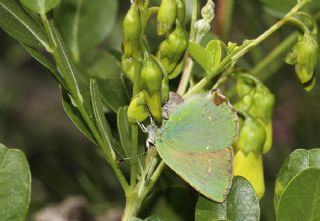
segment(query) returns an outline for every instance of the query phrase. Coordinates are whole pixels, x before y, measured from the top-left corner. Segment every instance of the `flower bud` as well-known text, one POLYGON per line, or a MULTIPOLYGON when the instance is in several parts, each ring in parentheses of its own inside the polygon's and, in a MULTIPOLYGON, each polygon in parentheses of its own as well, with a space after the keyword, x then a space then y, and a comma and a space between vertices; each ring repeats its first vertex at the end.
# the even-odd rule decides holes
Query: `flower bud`
POLYGON ((210 22, 211 21, 213 20, 214 16, 214 11, 215 5, 212 0, 208 0, 206 5, 201 9, 201 14, 204 19, 210 22))
POLYGON ((159 8, 157 19, 157 31, 158 35, 163 35, 169 32, 172 27, 173 26, 176 19, 177 12, 176 1, 177 0, 162 0, 161 4, 159 8))
POLYGON ((237 93, 240 98, 244 97, 246 95, 254 89, 254 82, 252 80, 242 77, 237 77, 236 85, 236 89, 237 93))
POLYGON ((246 94, 246 95, 241 98, 240 99, 239 101, 234 104, 234 106, 235 108, 243 111, 247 111, 251 108, 253 101, 253 100, 255 93, 255 89, 252 89, 251 91, 246 94))
POLYGON ((132 3, 131 7, 130 8, 124 18, 123 23, 123 33, 124 37, 123 46, 124 55, 128 57, 133 56, 136 52, 140 50, 140 42, 139 40, 141 35, 142 29, 142 25, 141 18, 138 7, 137 7, 136 3, 132 3))
POLYGON ((138 61, 139 60, 133 57, 125 57, 125 55, 122 59, 121 64, 122 70, 125 75, 127 76, 133 83, 135 74, 140 72, 142 64, 140 63, 142 62, 138 61))
POLYGON ((132 123, 136 123, 136 121, 141 122, 145 120, 149 115, 147 108, 146 102, 144 97, 144 93, 143 92, 139 92, 135 97, 133 97, 129 105, 127 113, 128 119, 128 121, 132 123))
POLYGON ((136 4, 134 3, 133 2, 130 8, 124 18, 123 23, 123 28, 124 40, 127 41, 135 41, 139 39, 141 35, 142 28, 142 24, 140 15, 139 10, 136 4))
POLYGON ((199 20, 194 24, 196 33, 197 33, 198 38, 200 38, 201 39, 204 35, 210 31, 211 27, 210 22, 209 22, 205 19, 201 19, 199 20))
POLYGON ((169 79, 167 78, 163 78, 162 82, 161 91, 161 100, 162 104, 167 102, 167 101, 169 97, 169 79))
POLYGON ((159 91, 153 92, 155 93, 150 94, 145 90, 143 90, 147 104, 149 110, 152 116, 156 121, 160 122, 162 119, 162 114, 161 97, 161 92, 159 91))
POLYGON ((319 47, 317 40, 315 35, 311 33, 305 33, 302 38, 298 41, 297 46, 299 48, 297 56, 297 59, 295 67, 296 73, 298 77, 302 84, 304 84, 310 82, 314 76, 314 70, 317 63, 317 62, 319 47))
POLYGON ((170 33, 167 37, 160 45, 157 54, 158 59, 159 59, 167 73, 170 74, 173 70, 178 62, 179 62, 185 51, 187 47, 187 43, 188 43, 186 34, 184 28, 178 20, 176 22, 176 27, 173 32, 170 33))
POLYGON ((262 83, 258 83, 256 87, 255 94, 253 98, 253 103, 249 111, 252 117, 253 116, 257 118, 261 118, 264 122, 268 122, 271 119, 273 108, 275 101, 274 95, 269 91, 267 87, 265 87, 262 83))
POLYGON ((266 133, 264 128, 262 124, 258 121, 248 115, 247 115, 239 132, 238 138, 235 145, 235 150, 238 151, 240 150, 246 154, 250 153, 248 152, 253 152, 257 154, 261 154, 263 146, 265 142, 266 137, 266 133))
POLYGON ((155 58, 150 55, 146 54, 141 71, 141 84, 142 88, 146 90, 150 96, 156 92, 160 92, 161 90, 163 74, 161 69, 155 58))

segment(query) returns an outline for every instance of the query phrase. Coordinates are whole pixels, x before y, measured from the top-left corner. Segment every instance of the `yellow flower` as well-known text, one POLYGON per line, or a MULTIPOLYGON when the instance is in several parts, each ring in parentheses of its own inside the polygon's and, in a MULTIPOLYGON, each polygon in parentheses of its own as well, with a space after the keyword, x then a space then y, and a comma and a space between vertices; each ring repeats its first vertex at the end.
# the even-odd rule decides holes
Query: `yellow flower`
POLYGON ((241 176, 246 178, 251 184, 254 188, 256 192, 259 199, 263 197, 265 190, 263 171, 263 169, 262 154, 255 154, 254 152, 250 152, 246 154, 240 150, 235 154, 234 161, 234 176, 241 176))

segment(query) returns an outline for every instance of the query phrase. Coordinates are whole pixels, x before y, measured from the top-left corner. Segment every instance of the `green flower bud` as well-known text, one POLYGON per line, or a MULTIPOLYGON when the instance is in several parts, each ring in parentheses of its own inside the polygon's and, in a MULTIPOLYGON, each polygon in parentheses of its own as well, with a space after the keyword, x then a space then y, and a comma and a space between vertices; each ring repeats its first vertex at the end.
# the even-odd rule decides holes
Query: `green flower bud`
POLYGON ((245 119, 241 128, 240 129, 237 141, 235 145, 235 150, 238 151, 240 150, 246 154, 250 152, 254 152, 259 155, 262 151, 263 146, 265 142, 266 137, 266 133, 264 128, 262 124, 253 118, 248 115, 247 115, 245 119))
POLYGON ((163 35, 169 32, 175 22, 177 13, 177 9, 176 0, 162 0, 161 4, 159 8, 157 19, 157 23, 158 23, 157 27, 157 31, 158 35, 163 35))
POLYGON ((134 2, 131 6, 124 18, 123 23, 123 33, 124 37, 123 48, 124 53, 127 57, 132 56, 133 56, 135 52, 140 50, 140 42, 139 40, 141 35, 142 29, 142 25, 141 18, 138 7, 134 2))
POLYGON ((298 77, 302 84, 304 84, 311 81, 314 76, 313 73, 317 62, 319 47, 317 40, 315 35, 311 33, 305 33, 302 38, 298 41, 297 46, 298 48, 297 59, 295 67, 296 73, 298 77))
POLYGON ((173 71, 176 66, 176 65, 181 59, 187 47, 188 42, 186 34, 184 28, 178 20, 176 22, 176 26, 173 32, 170 33, 164 41, 160 44, 159 49, 157 53, 157 56, 167 73, 169 74, 173 71))
POLYGON ((131 6, 124 18, 123 23, 123 28, 124 40, 127 41, 136 41, 140 38, 142 30, 142 25, 141 18, 138 7, 137 6, 134 2, 131 6))
POLYGON ((141 87, 147 91, 150 96, 156 92, 160 92, 161 90, 163 74, 161 69, 155 58, 147 54, 146 54, 141 71, 141 87))
POLYGON ((122 70, 125 75, 133 82, 134 81, 134 77, 136 73, 140 73, 141 67, 142 66, 141 62, 137 59, 133 57, 123 57, 121 63, 122 70))
POLYGON ((176 0, 177 12, 177 17, 178 21, 182 24, 184 24, 185 20, 186 9, 185 0, 176 0))
POLYGON ((149 110, 152 116, 156 121, 160 122, 162 119, 162 114, 161 97, 161 92, 159 91, 153 92, 155 93, 150 94, 145 90, 143 90, 147 104, 149 110))
POLYGON ((127 113, 128 119, 128 121, 132 123, 141 122, 145 120, 149 115, 145 99, 144 94, 145 93, 141 92, 134 97, 133 97, 129 105, 127 113))
POLYGON ((254 82, 252 80, 242 77, 238 77, 236 83, 236 90, 239 97, 241 98, 248 94, 248 93, 254 89, 254 82))
POLYGON ((265 87, 262 83, 258 83, 256 87, 255 94, 253 99, 253 103, 249 111, 250 115, 261 119, 265 122, 267 122, 271 119, 273 108, 275 101, 274 95, 269 91, 267 87, 265 87))
POLYGON ((162 103, 166 103, 169 97, 169 79, 167 78, 163 78, 162 82, 161 93, 161 101, 162 103))
POLYGON ((253 101, 253 100, 255 93, 255 89, 253 89, 249 92, 236 103, 234 105, 235 108, 239 110, 246 111, 247 111, 251 108, 253 101))

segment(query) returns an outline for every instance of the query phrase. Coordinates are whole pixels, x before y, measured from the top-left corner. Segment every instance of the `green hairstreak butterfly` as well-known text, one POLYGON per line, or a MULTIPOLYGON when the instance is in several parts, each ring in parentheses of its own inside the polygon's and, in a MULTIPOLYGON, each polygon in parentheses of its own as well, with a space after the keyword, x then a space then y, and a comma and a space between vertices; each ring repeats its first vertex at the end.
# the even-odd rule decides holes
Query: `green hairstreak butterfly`
POLYGON ((212 200, 219 202, 224 201, 231 186, 233 174, 233 151, 231 146, 236 138, 238 130, 237 117, 236 112, 225 97, 217 90, 210 93, 192 96, 181 103, 170 113, 168 120, 164 122, 162 127, 156 131, 155 145, 160 156, 167 165, 200 193, 212 200))

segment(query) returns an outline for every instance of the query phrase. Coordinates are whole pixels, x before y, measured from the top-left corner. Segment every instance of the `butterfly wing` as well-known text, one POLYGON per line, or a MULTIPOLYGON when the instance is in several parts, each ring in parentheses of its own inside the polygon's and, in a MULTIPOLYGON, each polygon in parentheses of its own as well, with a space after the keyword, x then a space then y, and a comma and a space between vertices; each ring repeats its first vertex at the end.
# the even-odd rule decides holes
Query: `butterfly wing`
POLYGON ((227 102, 223 102, 217 106, 214 102, 214 95, 210 94, 198 95, 187 100, 182 104, 170 115, 169 119, 161 129, 157 137, 156 144, 159 154, 166 164, 192 186, 201 193, 214 201, 223 202, 231 186, 232 179, 233 157, 233 153, 231 145, 234 141, 237 134, 237 117, 234 110, 227 102))

